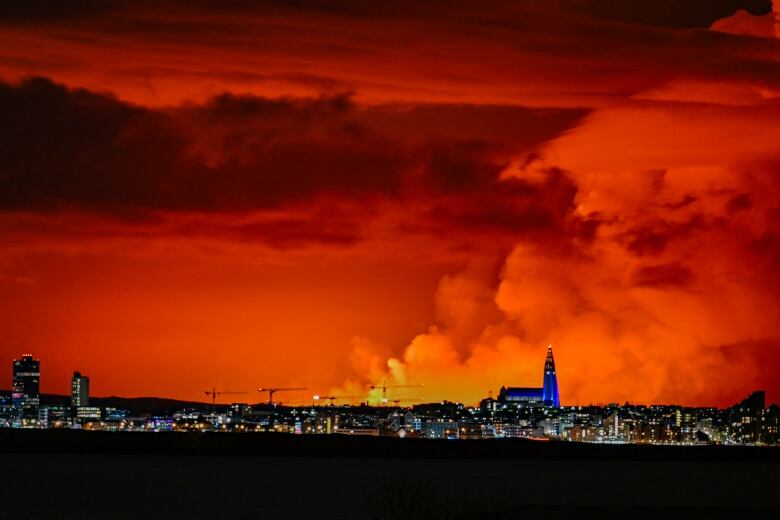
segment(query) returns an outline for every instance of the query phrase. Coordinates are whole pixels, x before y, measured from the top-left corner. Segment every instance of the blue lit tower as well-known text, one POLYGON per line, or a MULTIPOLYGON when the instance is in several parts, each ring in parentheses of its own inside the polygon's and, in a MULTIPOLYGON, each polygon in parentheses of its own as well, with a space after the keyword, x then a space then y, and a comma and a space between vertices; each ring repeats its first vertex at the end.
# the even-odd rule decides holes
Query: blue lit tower
POLYGON ((545 406, 560 407, 560 402, 559 391, 555 366, 551 344, 548 347, 544 370, 542 398, 543 404, 545 406))

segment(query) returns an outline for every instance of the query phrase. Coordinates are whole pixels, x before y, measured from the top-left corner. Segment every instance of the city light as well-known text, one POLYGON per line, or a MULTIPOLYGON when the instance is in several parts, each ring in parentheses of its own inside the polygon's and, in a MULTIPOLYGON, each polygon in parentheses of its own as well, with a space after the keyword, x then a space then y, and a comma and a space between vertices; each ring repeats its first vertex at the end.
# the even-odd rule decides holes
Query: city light
MULTIPOLYGON (((223 394, 242 394, 246 392, 207 391, 213 402, 165 413, 140 409, 124 410, 110 405, 111 398, 89 398, 89 377, 75 371, 71 383, 70 405, 40 402, 40 361, 28 354, 13 362, 14 385, 10 397, 0 397, 0 427, 31 429, 79 429, 87 431, 146 432, 222 432, 226 433, 269 432, 304 435, 350 435, 451 440, 513 438, 518 439, 606 444, 711 445, 771 445, 780 443, 780 406, 766 406, 764 391, 755 391, 741 402, 729 408, 618 404, 579 406, 562 406, 551 345, 543 366, 541 387, 501 387, 497 398, 489 396, 474 406, 448 401, 401 406, 400 401, 420 401, 416 399, 382 398, 377 405, 334 405, 335 396, 315 394, 309 406, 288 406, 275 402, 217 404, 216 397, 223 394)), ((380 387, 384 393, 397 388, 416 388, 422 385, 387 386, 384 381, 380 387)), ((303 388, 260 388, 264 392, 297 391, 303 388)))

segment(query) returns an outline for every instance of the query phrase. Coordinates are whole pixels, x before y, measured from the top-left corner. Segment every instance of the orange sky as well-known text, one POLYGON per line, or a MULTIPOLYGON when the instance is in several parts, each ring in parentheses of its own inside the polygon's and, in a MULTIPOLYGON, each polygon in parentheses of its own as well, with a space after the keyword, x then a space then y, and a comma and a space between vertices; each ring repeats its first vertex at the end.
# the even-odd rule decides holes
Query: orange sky
POLYGON ((28 351, 42 359, 42 391, 65 394, 73 369, 89 375, 94 395, 155 395, 200 400, 206 387, 252 392, 259 386, 307 386, 312 390, 289 399, 307 401, 313 393, 369 396, 368 384, 426 384, 391 396, 459 400, 471 404, 503 385, 538 385, 547 343, 554 344, 563 404, 617 401, 728 405, 759 387, 780 400, 780 150, 780 30, 770 2, 759 0, 605 2, 597 0, 509 2, 402 2, 390 8, 350 1, 252 4, 245 2, 126 2, 37 0, 0 7, 0 331, 0 387, 10 386, 10 359, 28 351))

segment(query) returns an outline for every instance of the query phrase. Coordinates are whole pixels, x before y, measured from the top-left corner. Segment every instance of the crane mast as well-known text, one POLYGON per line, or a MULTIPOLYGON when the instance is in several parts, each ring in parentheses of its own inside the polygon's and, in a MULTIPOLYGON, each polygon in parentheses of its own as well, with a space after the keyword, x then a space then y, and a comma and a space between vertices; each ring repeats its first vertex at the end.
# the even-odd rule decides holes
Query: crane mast
POLYGON ((387 385, 386 380, 383 380, 381 385, 369 385, 369 388, 373 390, 376 389, 382 389, 382 402, 383 406, 387 404, 387 389, 413 388, 417 388, 424 387, 424 384, 417 384, 395 385, 387 385))
POLYGON ((274 404, 273 400, 274 394, 278 392, 289 391, 302 391, 308 389, 305 387, 260 387, 257 391, 261 393, 266 392, 268 393, 268 405, 273 405, 274 404))
POLYGON ((232 394, 236 395, 239 394, 246 394, 246 392, 234 391, 224 391, 218 390, 214 387, 210 390, 205 390, 204 393, 212 398, 212 414, 214 410, 216 405, 216 398, 221 395, 225 395, 232 394))

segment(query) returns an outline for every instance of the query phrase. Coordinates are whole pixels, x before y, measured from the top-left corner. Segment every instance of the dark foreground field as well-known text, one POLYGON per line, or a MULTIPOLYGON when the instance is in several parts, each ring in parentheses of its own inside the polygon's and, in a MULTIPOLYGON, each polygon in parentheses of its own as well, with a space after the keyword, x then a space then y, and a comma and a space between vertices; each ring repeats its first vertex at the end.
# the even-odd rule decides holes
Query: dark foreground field
POLYGON ((709 518, 775 517, 780 511, 777 491, 780 487, 780 452, 774 448, 746 448, 601 446, 523 441, 434 441, 328 436, 321 437, 256 434, 129 434, 65 431, 0 431, 0 518, 223 518, 338 519, 577 518, 709 518))

